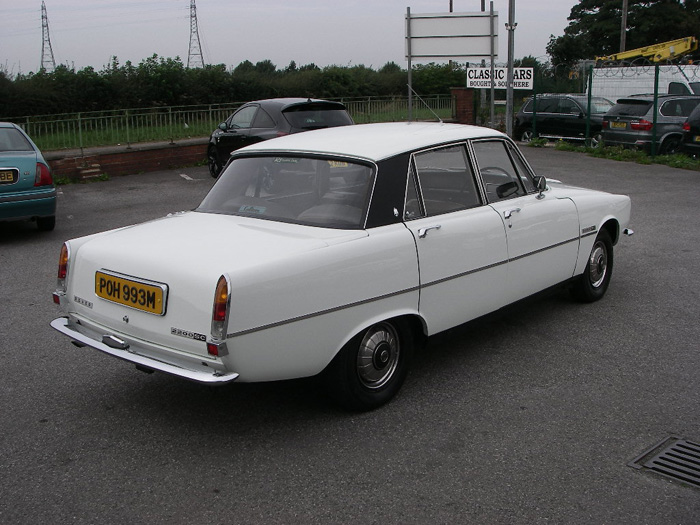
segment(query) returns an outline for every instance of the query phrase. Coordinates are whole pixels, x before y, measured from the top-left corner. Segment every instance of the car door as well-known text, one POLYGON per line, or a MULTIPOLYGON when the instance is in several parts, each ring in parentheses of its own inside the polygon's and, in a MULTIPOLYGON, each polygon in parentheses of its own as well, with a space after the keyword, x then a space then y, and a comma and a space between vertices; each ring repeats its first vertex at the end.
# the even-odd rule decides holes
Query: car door
POLYGON ((465 144, 457 144, 416 153, 412 158, 404 215, 405 223, 413 235, 418 255, 420 275, 420 311, 431 334, 447 329, 494 310, 505 304, 502 290, 507 273, 507 252, 504 225, 498 214, 489 206, 484 205, 483 195, 478 185, 468 158, 465 144))
POLYGON ((226 164, 230 153, 248 144, 250 133, 252 123, 258 110, 258 105, 252 104, 242 107, 230 116, 225 123, 226 125, 222 133, 217 136, 217 148, 222 166, 226 164))
POLYGON ((478 168, 485 187, 490 208, 497 212, 506 232, 508 265, 507 270, 507 289, 508 303, 521 299, 572 277, 577 260, 579 240, 579 222, 576 206, 570 199, 558 197, 551 192, 538 192, 535 187, 533 175, 515 147, 503 138, 473 141, 472 146, 478 168))
POLYGON ((582 107, 577 104, 574 100, 567 98, 560 98, 558 107, 559 119, 559 126, 556 134, 565 137, 581 138, 585 137, 586 127, 586 121, 585 114, 582 107))

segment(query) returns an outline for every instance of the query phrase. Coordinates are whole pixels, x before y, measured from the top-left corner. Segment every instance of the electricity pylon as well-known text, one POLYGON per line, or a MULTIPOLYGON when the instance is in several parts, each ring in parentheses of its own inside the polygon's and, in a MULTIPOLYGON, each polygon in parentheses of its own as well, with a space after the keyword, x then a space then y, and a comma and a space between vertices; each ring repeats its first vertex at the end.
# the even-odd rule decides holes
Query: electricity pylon
POLYGON ((42 34, 43 38, 42 43, 41 70, 52 72, 55 68, 55 61, 50 39, 49 32, 48 18, 45 3, 43 0, 41 5, 42 21, 42 34))
POLYGON ((187 67, 189 68, 204 67, 204 62, 199 35, 198 28, 195 0, 190 0, 190 33, 189 50, 187 63, 187 67))

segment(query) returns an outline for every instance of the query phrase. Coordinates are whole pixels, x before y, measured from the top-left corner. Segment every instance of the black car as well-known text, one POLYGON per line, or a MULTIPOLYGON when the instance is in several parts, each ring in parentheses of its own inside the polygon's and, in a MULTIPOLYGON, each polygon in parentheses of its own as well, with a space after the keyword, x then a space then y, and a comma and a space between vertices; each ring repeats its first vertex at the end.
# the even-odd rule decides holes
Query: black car
MULTIPOLYGON (((586 131, 588 116, 588 94, 539 94, 536 99, 529 98, 516 115, 515 126, 515 138, 524 142, 528 142, 536 135, 543 138, 573 140, 584 140, 586 136, 586 131)), ((589 135, 593 147, 597 146, 600 142, 603 115, 613 106, 613 102, 601 97, 591 97, 592 110, 590 114, 589 135)))
POLYGON ((250 102, 243 105, 215 130, 211 134, 207 151, 209 169, 212 176, 216 178, 228 161, 231 152, 245 146, 258 142, 289 134, 316 129, 355 124, 342 103, 315 99, 293 98, 277 98, 250 102))
POLYGON ((689 116, 682 126, 683 134, 682 143, 680 148, 682 152, 691 155, 696 156, 700 155, 700 105, 698 105, 690 114, 689 116))

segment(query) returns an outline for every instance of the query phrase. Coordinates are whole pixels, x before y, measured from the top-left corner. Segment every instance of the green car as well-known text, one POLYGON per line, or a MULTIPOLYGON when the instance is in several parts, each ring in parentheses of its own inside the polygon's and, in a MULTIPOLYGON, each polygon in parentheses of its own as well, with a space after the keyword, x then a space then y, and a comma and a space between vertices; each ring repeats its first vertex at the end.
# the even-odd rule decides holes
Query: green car
POLYGON ((50 169, 38 148, 24 131, 14 123, 0 122, 0 221, 35 220, 40 231, 49 231, 55 229, 56 191, 50 169))

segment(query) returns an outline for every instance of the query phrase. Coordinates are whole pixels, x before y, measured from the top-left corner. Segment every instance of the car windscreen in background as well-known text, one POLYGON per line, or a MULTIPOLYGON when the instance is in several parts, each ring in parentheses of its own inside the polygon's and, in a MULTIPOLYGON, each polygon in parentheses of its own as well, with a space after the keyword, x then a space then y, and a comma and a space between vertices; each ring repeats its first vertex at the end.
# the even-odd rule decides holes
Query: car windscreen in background
POLYGON ((624 116, 631 116, 640 117, 646 115, 652 105, 652 101, 640 100, 630 100, 620 99, 616 105, 612 107, 608 113, 609 116, 615 115, 624 116))
POLYGON ((292 127, 301 130, 307 130, 348 125, 354 124, 349 115, 342 105, 318 104, 304 104, 291 107, 283 110, 283 114, 292 127))

